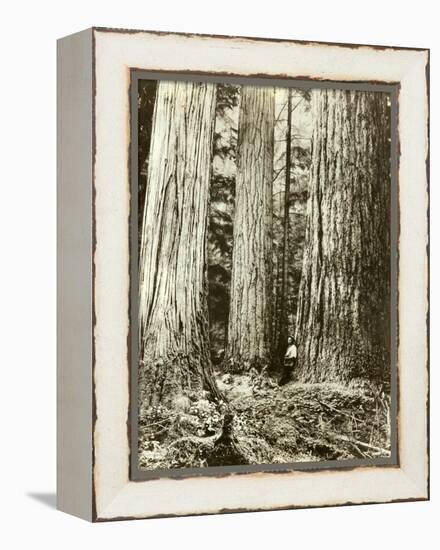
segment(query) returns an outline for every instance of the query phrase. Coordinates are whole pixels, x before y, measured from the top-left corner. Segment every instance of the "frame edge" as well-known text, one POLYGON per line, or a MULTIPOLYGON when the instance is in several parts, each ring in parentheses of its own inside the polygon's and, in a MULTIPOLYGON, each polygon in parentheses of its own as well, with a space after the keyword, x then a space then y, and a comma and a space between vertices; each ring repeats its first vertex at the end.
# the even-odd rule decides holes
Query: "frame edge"
POLYGON ((87 520, 92 521, 92 256, 91 252, 92 232, 92 28, 57 40, 57 509, 87 520))

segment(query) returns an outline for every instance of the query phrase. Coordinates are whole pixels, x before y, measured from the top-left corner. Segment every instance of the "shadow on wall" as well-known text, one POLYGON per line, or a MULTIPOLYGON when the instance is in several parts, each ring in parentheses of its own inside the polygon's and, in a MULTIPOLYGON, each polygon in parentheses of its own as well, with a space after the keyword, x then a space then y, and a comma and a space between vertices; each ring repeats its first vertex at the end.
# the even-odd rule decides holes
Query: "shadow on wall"
POLYGON ((41 503, 50 508, 55 509, 56 509, 56 493, 40 493, 36 492, 34 493, 27 493, 26 497, 27 496, 41 503))

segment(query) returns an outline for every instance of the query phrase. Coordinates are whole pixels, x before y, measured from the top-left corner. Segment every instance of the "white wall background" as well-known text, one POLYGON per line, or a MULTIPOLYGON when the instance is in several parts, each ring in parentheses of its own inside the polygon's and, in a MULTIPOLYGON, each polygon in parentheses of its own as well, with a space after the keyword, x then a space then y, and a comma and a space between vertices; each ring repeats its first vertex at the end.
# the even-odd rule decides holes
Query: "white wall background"
POLYGON ((0 301, 1 314, 0 387, 1 450, 0 455, 0 545, 4 548, 131 548, 228 549, 262 548, 343 549, 436 548, 438 543, 439 491, 439 379, 438 366, 440 357, 437 342, 439 319, 439 189, 438 146, 440 85, 439 81, 440 51, 436 4, 428 0, 406 3, 400 1, 310 0, 270 0, 264 3, 243 0, 199 1, 75 0, 27 0, 2 4, 0 114, 0 180, 2 197, 0 201, 1 270, 0 301), (55 114, 56 106, 55 39, 93 25, 98 26, 395 45, 431 48, 432 61, 431 152, 432 260, 431 265, 432 351, 431 362, 432 382, 432 502, 414 503, 126 522, 92 525, 55 511, 55 179, 56 159, 55 114))

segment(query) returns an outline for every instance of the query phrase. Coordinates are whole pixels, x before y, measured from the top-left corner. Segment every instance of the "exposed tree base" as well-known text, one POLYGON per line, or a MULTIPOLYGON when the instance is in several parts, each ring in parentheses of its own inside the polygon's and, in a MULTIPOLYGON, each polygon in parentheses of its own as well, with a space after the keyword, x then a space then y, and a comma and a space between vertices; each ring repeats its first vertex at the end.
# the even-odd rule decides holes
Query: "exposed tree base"
POLYGON ((229 466, 250 464, 246 454, 246 450, 241 448, 240 443, 234 434, 234 414, 231 412, 227 412, 224 416, 222 429, 220 437, 216 441, 214 446, 207 455, 207 466, 229 466))

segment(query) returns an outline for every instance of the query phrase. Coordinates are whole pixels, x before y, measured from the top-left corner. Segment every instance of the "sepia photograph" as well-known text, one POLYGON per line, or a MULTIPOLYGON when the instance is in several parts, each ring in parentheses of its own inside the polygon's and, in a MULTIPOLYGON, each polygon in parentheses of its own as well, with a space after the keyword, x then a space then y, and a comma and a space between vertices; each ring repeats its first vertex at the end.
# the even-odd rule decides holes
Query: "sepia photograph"
POLYGON ((265 465, 372 465, 396 459, 396 357, 397 335, 396 288, 397 223, 391 216, 395 185, 394 95, 385 86, 289 83, 170 79, 136 79, 135 182, 135 276, 134 321, 137 352, 134 359, 136 439, 133 444, 139 471, 195 469, 265 465))

